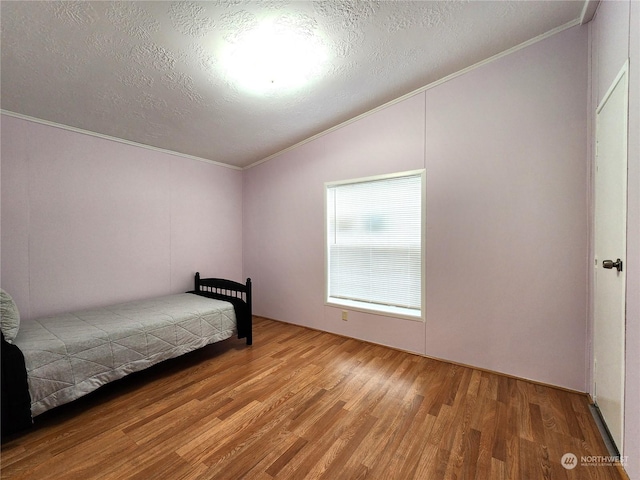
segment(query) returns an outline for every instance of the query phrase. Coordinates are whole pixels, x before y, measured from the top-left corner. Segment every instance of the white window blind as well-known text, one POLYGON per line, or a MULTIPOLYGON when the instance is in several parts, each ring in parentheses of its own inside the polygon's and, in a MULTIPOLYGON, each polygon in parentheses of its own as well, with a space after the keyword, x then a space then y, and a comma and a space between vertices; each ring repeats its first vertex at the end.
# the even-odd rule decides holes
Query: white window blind
POLYGON ((409 311, 404 313, 420 317, 422 305, 422 289, 423 171, 386 177, 328 184, 326 188, 327 227, 327 285, 328 301, 339 303, 345 301, 361 303, 364 308, 376 310, 385 307, 394 307, 409 311))

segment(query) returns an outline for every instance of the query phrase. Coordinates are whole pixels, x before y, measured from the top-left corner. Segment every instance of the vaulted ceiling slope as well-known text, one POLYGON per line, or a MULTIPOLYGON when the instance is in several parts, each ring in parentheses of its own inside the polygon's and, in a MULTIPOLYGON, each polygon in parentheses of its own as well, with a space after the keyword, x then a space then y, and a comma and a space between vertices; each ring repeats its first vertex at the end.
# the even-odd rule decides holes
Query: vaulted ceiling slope
MULTIPOLYGON (((1 107, 5 111, 243 168, 363 113, 548 32, 579 21, 585 3, 581 1, 383 1, 337 0, 325 1, 217 0, 202 2, 179 1, 111 2, 62 1, 1 1, 1 107), (293 33, 287 42, 293 45, 309 40, 324 50, 324 58, 313 62, 305 84, 289 87, 279 80, 258 92, 248 90, 228 68, 229 58, 236 57, 241 42, 264 24, 293 33)), ((262 56, 287 50, 287 45, 274 44, 262 56)), ((297 65, 304 62, 285 58, 284 64, 297 65)), ((281 62, 268 58, 268 67, 281 62)))

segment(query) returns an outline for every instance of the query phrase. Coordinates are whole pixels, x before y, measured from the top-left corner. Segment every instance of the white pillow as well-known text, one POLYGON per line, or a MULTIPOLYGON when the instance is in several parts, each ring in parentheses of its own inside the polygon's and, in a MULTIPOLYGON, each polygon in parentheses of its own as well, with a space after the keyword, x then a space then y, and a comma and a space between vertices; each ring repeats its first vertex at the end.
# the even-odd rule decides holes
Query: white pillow
POLYGON ((0 326, 2 333, 7 341, 12 344, 18 333, 20 321, 20 316, 16 304, 8 293, 1 289, 0 290, 0 326))

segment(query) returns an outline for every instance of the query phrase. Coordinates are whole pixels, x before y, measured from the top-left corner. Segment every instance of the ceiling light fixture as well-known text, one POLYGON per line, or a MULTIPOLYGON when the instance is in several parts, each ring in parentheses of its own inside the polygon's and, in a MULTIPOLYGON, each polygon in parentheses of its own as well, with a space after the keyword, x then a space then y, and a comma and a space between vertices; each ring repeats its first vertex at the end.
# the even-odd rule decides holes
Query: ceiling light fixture
POLYGON ((255 28, 245 32, 223 52, 223 61, 229 76, 243 90, 258 94, 292 91, 308 83, 321 72, 322 66, 326 60, 326 51, 319 38, 273 22, 265 21, 255 28))

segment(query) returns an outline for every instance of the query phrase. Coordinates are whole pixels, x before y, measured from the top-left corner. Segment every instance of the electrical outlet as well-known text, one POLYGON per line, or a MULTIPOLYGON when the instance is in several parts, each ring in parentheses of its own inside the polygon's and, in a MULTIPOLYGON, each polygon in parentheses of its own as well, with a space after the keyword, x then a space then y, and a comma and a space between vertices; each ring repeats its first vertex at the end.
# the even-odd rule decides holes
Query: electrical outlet
POLYGON ((348 312, 344 310, 342 310, 342 319, 343 321, 347 321, 348 319, 348 312))

